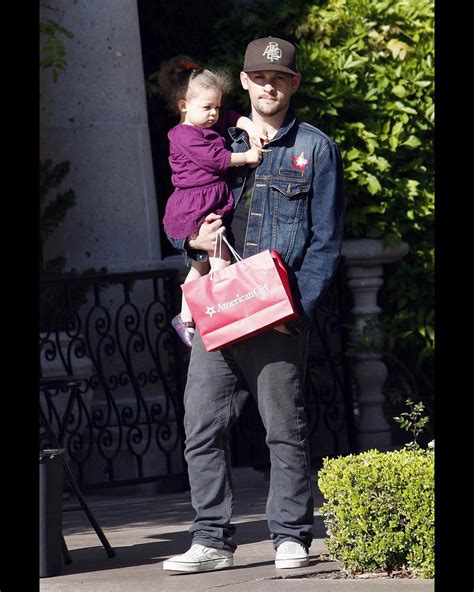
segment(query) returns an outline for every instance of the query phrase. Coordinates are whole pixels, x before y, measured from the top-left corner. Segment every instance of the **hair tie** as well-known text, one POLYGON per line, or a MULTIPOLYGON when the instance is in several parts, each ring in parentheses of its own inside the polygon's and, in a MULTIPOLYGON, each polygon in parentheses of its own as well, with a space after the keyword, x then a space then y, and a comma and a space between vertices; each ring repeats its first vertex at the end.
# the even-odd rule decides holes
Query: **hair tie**
POLYGON ((186 62, 183 64, 183 68, 186 70, 195 70, 199 68, 200 67, 196 64, 192 62, 186 62))

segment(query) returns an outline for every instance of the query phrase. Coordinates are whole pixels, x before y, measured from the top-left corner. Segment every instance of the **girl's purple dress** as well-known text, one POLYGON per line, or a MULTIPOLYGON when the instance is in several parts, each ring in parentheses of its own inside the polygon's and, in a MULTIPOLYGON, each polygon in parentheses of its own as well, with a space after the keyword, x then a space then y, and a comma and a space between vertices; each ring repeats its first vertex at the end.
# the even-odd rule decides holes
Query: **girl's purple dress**
POLYGON ((223 216, 233 208, 233 197, 226 179, 226 173, 231 159, 231 151, 225 148, 224 134, 228 127, 235 126, 240 115, 233 111, 223 112, 216 125, 211 128, 201 128, 180 123, 169 131, 170 149, 169 161, 172 171, 172 182, 175 189, 167 202, 163 222, 167 235, 174 239, 186 238, 198 230, 205 217, 212 212, 223 216))

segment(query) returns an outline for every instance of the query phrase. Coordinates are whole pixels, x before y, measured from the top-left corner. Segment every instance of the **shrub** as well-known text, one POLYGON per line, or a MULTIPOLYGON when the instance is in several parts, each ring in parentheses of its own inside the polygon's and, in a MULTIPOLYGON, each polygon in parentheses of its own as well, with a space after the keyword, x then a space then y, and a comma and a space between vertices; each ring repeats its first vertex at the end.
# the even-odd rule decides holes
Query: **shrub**
POLYGON ((321 509, 328 536, 326 543, 331 557, 339 561, 342 569, 357 572, 391 571, 401 569, 411 570, 415 575, 427 578, 434 578, 434 451, 403 449, 384 453, 373 450, 356 455, 351 455, 331 459, 325 458, 318 476, 319 487, 326 500, 321 509))

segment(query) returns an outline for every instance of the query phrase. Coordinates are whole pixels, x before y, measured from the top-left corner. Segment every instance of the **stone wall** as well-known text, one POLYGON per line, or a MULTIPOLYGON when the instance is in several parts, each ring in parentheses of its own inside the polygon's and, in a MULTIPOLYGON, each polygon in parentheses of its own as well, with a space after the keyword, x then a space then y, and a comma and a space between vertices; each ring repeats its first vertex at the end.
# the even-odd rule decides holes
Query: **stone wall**
POLYGON ((136 0, 116 0, 109 2, 78 0, 51 0, 50 5, 54 10, 41 8, 41 19, 54 19, 75 34, 72 39, 62 38, 67 51, 67 67, 55 84, 48 69, 41 73, 40 88, 40 159, 52 158, 53 163, 69 159, 72 169, 58 190, 72 189, 76 192, 77 205, 68 212, 65 220, 48 242, 45 249, 45 259, 63 254, 67 259, 67 269, 74 267, 79 270, 106 265, 111 272, 142 270, 155 268, 160 260, 159 222, 152 165, 138 17, 136 0))

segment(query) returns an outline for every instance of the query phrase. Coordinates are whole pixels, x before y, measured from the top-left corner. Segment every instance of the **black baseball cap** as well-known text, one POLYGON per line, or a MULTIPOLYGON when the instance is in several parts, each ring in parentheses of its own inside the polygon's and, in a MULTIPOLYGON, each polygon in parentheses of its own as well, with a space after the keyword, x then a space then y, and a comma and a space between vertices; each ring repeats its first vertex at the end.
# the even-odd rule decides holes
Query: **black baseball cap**
POLYGON ((293 44, 285 40, 270 36, 265 38, 257 39, 249 43, 245 52, 243 72, 252 72, 264 70, 272 70, 284 72, 292 74, 297 74, 296 67, 296 49, 293 44))

